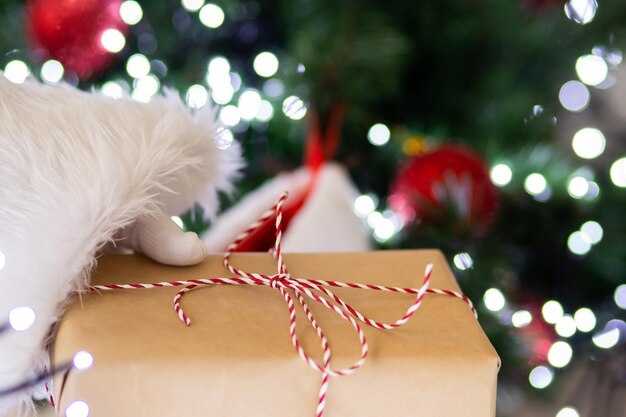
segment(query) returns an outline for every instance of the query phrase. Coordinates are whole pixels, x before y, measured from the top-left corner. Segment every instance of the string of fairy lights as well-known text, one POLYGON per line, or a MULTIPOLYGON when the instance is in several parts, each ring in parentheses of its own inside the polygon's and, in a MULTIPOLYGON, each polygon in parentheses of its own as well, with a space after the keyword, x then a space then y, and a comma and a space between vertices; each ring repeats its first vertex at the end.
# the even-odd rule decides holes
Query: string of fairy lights
MULTIPOLYGON (((299 96, 286 94, 286 87, 277 76, 281 68, 279 57, 273 51, 259 51, 253 62, 254 73, 265 80, 260 90, 245 86, 242 76, 225 56, 213 56, 208 60, 204 77, 188 87, 184 93, 184 99, 191 108, 198 109, 212 103, 221 106, 217 116, 224 126, 220 139, 226 148, 234 139, 234 133, 244 132, 251 123, 266 123, 276 116, 275 106, 289 119, 296 121, 303 119, 307 112, 307 105, 299 96)), ((529 384, 536 389, 544 389, 551 385, 555 377, 555 371, 570 365, 574 351, 568 340, 577 333, 590 334, 590 340, 598 349, 611 349, 618 344, 626 323, 613 318, 600 327, 595 313, 587 306, 568 313, 557 300, 548 300, 542 305, 540 317, 534 317, 530 310, 511 306, 499 288, 489 288, 484 292, 483 302, 486 309, 496 314, 500 321, 519 329, 526 327, 534 320, 542 319, 553 327, 559 338, 547 349, 547 363, 536 366, 529 371, 529 384)), ((589 105, 592 96, 590 88, 607 89, 615 82, 614 70, 622 61, 622 52, 603 46, 597 46, 576 61, 575 68, 578 79, 565 82, 558 92, 559 101, 565 110, 575 113, 583 112, 589 105)), ((127 77, 106 81, 100 87, 102 93, 114 99, 130 96, 139 102, 147 102, 159 93, 168 70, 166 62, 151 58, 145 51, 128 56, 125 66, 127 77)), ((402 219, 390 209, 378 209, 382 204, 375 194, 362 194, 354 202, 354 212, 370 227, 374 240, 386 243, 404 227, 402 219)), ((572 151, 581 159, 592 160, 602 155, 606 146, 606 137, 597 127, 585 127, 576 132, 572 139, 572 151)), ((571 173, 566 185, 567 193, 574 199, 590 201, 597 199, 601 191, 592 168, 584 166, 571 173)), ((583 256, 603 239, 603 228, 597 221, 588 220, 570 235, 566 243, 572 254, 583 256)), ((201 0, 181 0, 181 7, 196 17, 207 30, 218 29, 228 18, 221 6, 201 0)), ((580 25, 592 23, 598 6, 595 0, 571 0, 564 6, 567 18, 580 25)), ((11 330, 19 332, 27 331, 36 322, 36 312, 28 306, 19 306, 9 312, 7 325, 0 326, 0 333, 11 330)), ((552 186, 541 172, 532 172, 523 179, 523 189, 537 201, 547 201, 552 197, 552 186)), ((38 76, 44 83, 52 85, 71 80, 60 61, 52 59, 41 63, 38 76)), ((12 59, 4 66, 4 76, 13 83, 24 83, 33 73, 25 59, 12 59)), ((512 164, 500 160, 491 167, 490 177, 494 185, 505 188, 516 179, 512 164)), ((103 48, 116 55, 125 49, 127 40, 124 34, 116 29, 105 29, 100 39, 103 48)), ((124 23, 134 26, 143 20, 143 8, 135 0, 125 0, 118 11, 124 23)), ((374 123, 369 130, 366 138, 375 147, 385 146, 392 139, 389 127, 382 123, 374 123)), ((626 188, 626 157, 613 161, 609 172, 612 183, 617 187, 626 188)), ((65 417, 89 417, 89 405, 82 400, 67 405, 65 417)), ((94 363, 94 356, 82 350, 74 356, 73 367, 78 370, 88 370, 94 363)), ((473 267, 474 261, 469 253, 463 252, 453 255, 453 264, 460 272, 473 267)), ((626 310, 626 283, 615 288, 614 302, 617 307, 626 310)), ((579 417, 579 412, 574 407, 566 406, 555 417, 579 417)), ((0 271, 8 261, 0 250, 0 271)), ((536 116, 543 112, 542 106, 535 106, 532 112, 536 116)), ((296 71, 305 72, 304 66, 299 64, 296 71)), ((182 227, 180 218, 173 219, 182 227)))

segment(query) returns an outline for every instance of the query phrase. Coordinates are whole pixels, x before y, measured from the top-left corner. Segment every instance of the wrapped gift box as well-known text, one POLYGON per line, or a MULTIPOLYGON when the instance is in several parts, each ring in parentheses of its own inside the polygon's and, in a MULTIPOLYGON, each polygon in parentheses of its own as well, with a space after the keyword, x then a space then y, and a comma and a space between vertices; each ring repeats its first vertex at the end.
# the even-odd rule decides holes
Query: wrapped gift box
MULTIPOLYGON (((187 328, 172 310, 172 300, 179 288, 124 290, 85 294, 70 306, 60 325, 52 353, 56 365, 70 360, 76 351, 87 350, 96 359, 90 369, 69 374, 60 396, 60 380, 54 382, 61 415, 68 405, 78 400, 88 403, 91 417, 131 416, 136 417, 207 416, 314 417, 321 376, 298 357, 290 341, 288 312, 284 299, 277 290, 269 287, 217 285, 194 290, 181 300, 193 323, 187 328)), ((353 375, 331 379, 325 413, 327 417, 373 416, 484 417, 495 416, 496 386, 499 358, 466 304, 460 299, 430 293, 407 325, 393 330, 379 330, 363 326, 370 348, 366 364, 353 375)), ((333 254, 284 254, 285 263, 293 277, 419 288, 426 264, 434 263, 431 287, 460 291, 442 254, 435 250, 415 250, 333 254)), ((140 255, 103 255, 91 284, 147 283, 232 276, 222 267, 222 256, 211 256, 199 265, 185 268, 162 266, 140 255)), ((413 295, 337 287, 334 291, 367 316, 390 323, 399 318, 414 299, 413 295)), ((360 355, 360 345, 351 326, 316 302, 308 303, 328 337, 333 351, 333 367, 349 366, 360 355)), ((230 262, 242 270, 273 274, 277 266, 269 253, 235 254, 230 262)), ((298 334, 303 347, 321 362, 320 341, 300 311, 298 334)))

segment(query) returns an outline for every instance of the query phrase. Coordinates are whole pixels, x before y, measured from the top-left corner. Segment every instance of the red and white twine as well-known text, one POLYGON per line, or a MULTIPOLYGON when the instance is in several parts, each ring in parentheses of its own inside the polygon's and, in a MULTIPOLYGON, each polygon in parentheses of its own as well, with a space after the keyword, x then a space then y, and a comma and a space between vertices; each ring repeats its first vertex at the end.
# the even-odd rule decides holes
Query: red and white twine
POLYGON ((264 214, 229 245, 223 259, 224 267, 236 277, 183 280, 148 284, 98 285, 90 287, 90 291, 145 289, 165 287, 184 287, 175 294, 173 305, 176 313, 182 322, 189 326, 192 322, 181 306, 181 298, 189 291, 209 285, 251 285, 268 286, 279 291, 287 305, 290 318, 289 330, 292 343, 298 354, 309 366, 321 373, 322 379, 316 412, 316 417, 322 417, 325 408, 329 377, 338 377, 352 374, 365 363, 368 352, 368 343, 359 321, 377 329, 391 330, 405 324, 421 305, 425 294, 438 294, 455 297, 465 302, 476 317, 476 311, 471 301, 463 294, 450 290, 429 288, 432 269, 431 263, 426 267, 423 282, 419 288, 407 288, 345 282, 295 278, 291 277, 283 261, 281 249, 283 206, 288 194, 284 193, 273 207, 264 214), (415 301, 410 305, 401 318, 392 323, 381 323, 365 316, 331 291, 328 287, 364 289, 417 295, 415 301), (358 337, 361 347, 360 357, 349 367, 342 369, 332 369, 331 364, 331 347, 321 327, 314 317, 306 302, 307 297, 319 303, 336 314, 352 326, 358 337), (272 217, 275 217, 276 237, 272 254, 277 263, 277 274, 271 275, 243 271, 233 266, 230 262, 231 255, 248 236, 272 217), (319 338, 323 352, 321 364, 310 357, 301 345, 296 334, 296 308, 293 294, 304 311, 309 322, 319 338))

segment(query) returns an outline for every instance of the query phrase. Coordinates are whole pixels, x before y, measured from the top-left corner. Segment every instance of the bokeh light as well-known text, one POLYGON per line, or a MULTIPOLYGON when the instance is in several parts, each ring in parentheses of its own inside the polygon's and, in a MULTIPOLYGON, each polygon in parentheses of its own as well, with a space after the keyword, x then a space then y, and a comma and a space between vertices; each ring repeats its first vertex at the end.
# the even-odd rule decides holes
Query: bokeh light
POLYGON ((568 406, 560 409, 558 413, 557 412, 556 417, 580 417, 580 415, 577 410, 573 407, 568 406))
POLYGON ((511 169, 506 163, 500 163, 493 166, 490 172, 490 178, 494 184, 501 187, 505 186, 510 183, 513 174, 511 169))
POLYGON ((65 413, 65 417, 89 417, 90 409, 87 403, 83 401, 74 401, 66 408, 65 413))
POLYGON ((612 180, 613 184, 621 188, 626 188, 626 158, 620 158, 611 165, 610 172, 611 182, 612 180))
POLYGON ((147 76, 149 74, 151 65, 150 66, 150 62, 146 56, 142 54, 133 54, 128 60, 126 66, 127 73, 134 78, 139 78, 147 76))
POLYGON ((574 317, 575 323, 578 330, 585 333, 592 331, 595 327, 597 322, 595 315, 591 309, 583 307, 579 309, 575 312, 574 317))
POLYGON ((591 86, 595 86, 603 82, 606 78, 608 74, 608 67, 603 58, 592 54, 590 54, 579 57, 575 66, 578 77, 584 83, 591 86))
POLYGON ((142 20, 143 15, 143 11, 140 5, 137 1, 131 0, 125 0, 120 6, 120 15, 122 19, 126 24, 130 25, 134 25, 138 23, 142 20))
POLYGON ((390 140, 391 134, 390 130, 385 124, 381 123, 377 123, 370 127, 367 136, 370 143, 376 146, 382 146, 386 144, 390 140))
POLYGON ((574 231, 569 237, 567 243, 569 250, 573 253, 577 255, 584 255, 590 251, 591 247, 591 240, 589 236, 584 233, 580 231, 574 231))
POLYGON ((243 92, 239 98, 238 102, 239 114, 242 119, 248 121, 252 120, 256 115, 259 109, 262 100, 260 94, 256 90, 250 89, 243 92))
POLYGON ((532 195, 538 195, 542 193, 546 190, 547 186, 547 182, 544 176, 538 173, 532 173, 526 178, 524 183, 524 187, 527 192, 532 195))
POLYGON ((85 370, 91 367, 94 362, 94 358, 92 354, 88 352, 83 350, 78 352, 74 355, 73 362, 74 366, 79 370, 85 370))
POLYGON ((582 225, 580 230, 588 236, 592 244, 597 244, 602 240, 603 236, 603 230, 601 226, 598 222, 594 221, 587 221, 582 225))
POLYGON ((568 315, 563 315, 557 322, 555 326, 555 331, 559 336, 567 338, 573 336, 576 332, 577 328, 576 323, 573 317, 568 315))
POLYGON ((366 194, 358 196, 355 200, 353 205, 354 211, 358 216, 364 218, 373 212, 376 208, 376 204, 373 198, 366 194))
POLYGON ((604 152, 606 144, 606 139, 600 130, 588 127, 580 130, 574 135, 572 142, 572 147, 576 155, 585 159, 593 159, 599 156, 604 152))
POLYGON ((205 2, 205 0, 182 0, 181 3, 182 7, 186 10, 192 12, 196 12, 201 9, 205 2))
POLYGON ((594 19, 598 7, 597 0, 571 0, 565 4, 564 9, 566 16, 571 20, 579 24, 583 25, 589 23, 594 19))
POLYGON ((505 297, 502 292, 498 289, 494 288, 489 288, 485 293, 483 299, 485 305, 488 310, 495 312, 497 312, 503 309, 506 303, 505 297))
POLYGON ((606 328, 601 332, 593 336, 592 340, 595 345, 600 348, 605 349, 609 349, 615 346, 619 342, 620 336, 620 329, 616 327, 607 329, 606 328))
POLYGON ((614 300, 616 304, 619 308, 624 309, 626 310, 626 284, 621 284, 615 289, 614 296, 614 300))
POLYGON ((577 199, 580 199, 586 196, 589 190, 589 185, 588 181, 584 178, 579 176, 575 176, 569 180, 567 189, 570 196, 577 199))
POLYGON ((258 108, 258 110, 255 116, 256 119, 262 122, 267 122, 273 118, 274 114, 274 108, 272 104, 266 100, 262 100, 258 108))
POLYGON ((529 381, 531 386, 538 389, 543 389, 547 387, 552 383, 554 376, 554 371, 546 366, 537 366, 530 371, 529 377, 529 381))
POLYGON ((186 101, 191 108, 201 108, 207 104, 208 98, 208 93, 207 89, 203 86, 198 84, 194 84, 188 88, 186 95, 186 101))
POLYGON ((41 72, 41 76, 42 80, 48 84, 56 84, 62 79, 64 74, 64 70, 63 66, 59 61, 55 60, 48 60, 42 65, 41 72))
POLYGON ((559 100, 562 106, 567 110, 574 112, 579 112, 584 110, 589 105, 590 99, 590 93, 587 87, 581 82, 572 80, 564 83, 559 92, 559 100))
POLYGON ((209 28, 218 28, 224 22, 225 16, 224 12, 221 7, 214 4, 206 4, 200 9, 199 16, 201 23, 205 26, 209 28))
POLYGON ((542 316, 546 322, 552 324, 556 324, 560 318, 565 314, 563 308, 559 302, 554 300, 550 300, 545 303, 542 308, 542 316))
POLYGON ((278 70, 279 66, 279 62, 277 58, 273 53, 269 52, 262 52, 256 56, 253 62, 253 67, 256 73, 261 76, 267 78, 273 76, 278 70))
POLYGON ((12 309, 9 313, 9 323, 12 328, 17 331, 24 331, 30 328, 34 324, 36 319, 36 315, 33 309, 27 306, 20 306, 12 309))
POLYGON ((117 53, 123 50, 126 40, 123 34, 119 30, 115 29, 106 29, 102 34, 100 38, 100 42, 103 47, 108 51, 113 53, 117 53))
POLYGON ((305 116, 307 111, 305 103, 297 96, 289 96, 283 101, 282 108, 284 114, 289 118, 293 120, 300 120, 305 116))
POLYGON ((4 76, 10 81, 17 84, 21 84, 27 79, 30 74, 30 70, 26 64, 26 63, 20 60, 12 60, 5 65, 4 72, 4 76))
POLYGON ((522 328, 528 326, 532 321, 532 314, 527 310, 518 310, 512 314, 511 319, 512 325, 517 328, 522 328))
POLYGON ((465 270, 469 269, 473 267, 473 260, 469 254, 465 252, 461 253, 457 253, 453 258, 453 262, 456 268, 460 270, 465 270))
POLYGON ((241 118, 239 111, 239 108, 233 105, 227 105, 222 108, 219 114, 219 117, 222 122, 223 123, 228 126, 235 126, 240 122, 241 118))
POLYGON ((563 341, 556 341, 550 348, 548 352, 548 362, 553 366, 557 368, 562 368, 568 365, 571 360, 573 355, 573 351, 571 347, 567 342, 563 341))

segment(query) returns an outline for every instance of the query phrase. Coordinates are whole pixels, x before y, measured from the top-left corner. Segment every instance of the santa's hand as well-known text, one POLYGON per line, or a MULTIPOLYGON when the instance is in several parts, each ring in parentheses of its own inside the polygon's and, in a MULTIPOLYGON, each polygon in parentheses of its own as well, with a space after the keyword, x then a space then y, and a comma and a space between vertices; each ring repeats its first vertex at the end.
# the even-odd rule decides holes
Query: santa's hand
POLYGON ((182 266, 197 264, 202 261, 208 254, 207 248, 194 232, 183 232, 167 215, 162 214, 140 217, 130 226, 122 231, 121 239, 118 243, 143 254, 158 262, 169 265, 182 266))

